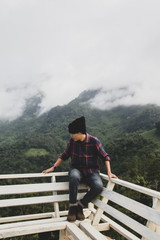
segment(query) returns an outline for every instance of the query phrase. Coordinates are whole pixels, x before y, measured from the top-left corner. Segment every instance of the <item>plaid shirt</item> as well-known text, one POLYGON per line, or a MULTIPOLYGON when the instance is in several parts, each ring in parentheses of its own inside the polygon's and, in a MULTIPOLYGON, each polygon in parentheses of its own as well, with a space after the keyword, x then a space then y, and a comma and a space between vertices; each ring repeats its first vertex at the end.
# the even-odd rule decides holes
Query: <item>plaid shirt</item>
POLYGON ((69 141, 66 150, 58 157, 65 161, 66 160, 70 157, 71 157, 71 167, 79 169, 82 173, 86 176, 95 172, 98 173, 100 172, 98 162, 98 158, 100 158, 104 161, 110 161, 110 158, 103 148, 101 142, 97 138, 92 136, 88 134, 86 134, 86 138, 83 142, 79 141, 75 141, 71 138, 69 141))

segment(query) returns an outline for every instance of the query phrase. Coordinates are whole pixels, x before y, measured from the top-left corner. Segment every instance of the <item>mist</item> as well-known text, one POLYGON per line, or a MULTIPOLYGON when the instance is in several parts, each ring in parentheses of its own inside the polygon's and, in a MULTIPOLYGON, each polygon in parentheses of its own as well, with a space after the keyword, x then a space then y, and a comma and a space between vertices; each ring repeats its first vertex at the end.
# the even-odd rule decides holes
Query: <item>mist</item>
POLYGON ((91 105, 103 109, 110 109, 118 105, 153 104, 160 105, 160 99, 159 95, 160 87, 160 73, 159 69, 160 63, 160 13, 159 15, 160 3, 158 0, 120 0, 110 0, 106 1, 84 0, 79 1, 71 0, 66 1, 64 0, 55 1, 51 0, 0 0, 0 29, 1 33, 0 46, 0 119, 8 119, 12 120, 20 116, 23 112, 26 100, 38 94, 43 94, 43 99, 40 105, 42 113, 47 111, 53 107, 66 104, 76 97, 84 90, 101 88, 101 92, 91 101, 91 105))

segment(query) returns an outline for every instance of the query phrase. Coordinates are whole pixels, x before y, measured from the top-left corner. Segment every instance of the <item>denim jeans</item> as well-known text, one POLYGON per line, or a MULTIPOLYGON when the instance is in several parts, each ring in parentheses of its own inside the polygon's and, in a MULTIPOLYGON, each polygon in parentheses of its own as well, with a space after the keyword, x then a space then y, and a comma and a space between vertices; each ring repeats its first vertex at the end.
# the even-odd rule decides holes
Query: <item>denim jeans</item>
POLYGON ((89 202, 90 202, 94 199, 102 192, 103 188, 103 184, 100 176, 98 173, 94 173, 88 176, 87 177, 82 175, 81 171, 75 168, 71 168, 69 174, 69 203, 71 204, 75 204, 77 201, 78 185, 82 182, 86 184, 90 187, 89 191, 87 192, 81 201, 81 203, 85 206, 87 206, 89 202))

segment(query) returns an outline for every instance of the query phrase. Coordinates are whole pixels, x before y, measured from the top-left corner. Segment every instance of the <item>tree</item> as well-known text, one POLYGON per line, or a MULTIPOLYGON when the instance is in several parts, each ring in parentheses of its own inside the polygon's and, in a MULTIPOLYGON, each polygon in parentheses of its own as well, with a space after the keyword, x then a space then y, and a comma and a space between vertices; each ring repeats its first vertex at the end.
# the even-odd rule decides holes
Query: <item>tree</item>
POLYGON ((156 131, 158 134, 159 136, 160 134, 160 120, 158 123, 157 121, 155 125, 156 127, 156 131))

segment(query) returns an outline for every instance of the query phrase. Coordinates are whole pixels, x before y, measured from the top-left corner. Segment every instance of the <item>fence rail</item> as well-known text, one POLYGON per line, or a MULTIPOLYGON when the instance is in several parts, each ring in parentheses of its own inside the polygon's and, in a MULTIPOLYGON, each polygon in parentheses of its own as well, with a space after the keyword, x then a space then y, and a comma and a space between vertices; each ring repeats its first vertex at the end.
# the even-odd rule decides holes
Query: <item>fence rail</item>
MULTIPOLYGON (((109 180, 107 175, 101 173, 101 176, 104 181, 104 189, 99 198, 90 203, 88 208, 84 209, 85 219, 83 222, 77 221, 70 223, 67 220, 68 209, 62 210, 59 204, 62 202, 68 202, 69 200, 68 187, 69 189, 68 179, 64 182, 60 181, 61 177, 68 177, 68 172, 54 172, 47 174, 38 173, 24 174, 14 174, 0 175, 0 180, 9 180, 9 185, 4 183, 0 186, 0 208, 8 208, 10 207, 19 208, 27 205, 32 207, 30 213, 16 216, 0 216, 0 239, 8 238, 16 236, 26 235, 44 232, 59 230, 59 240, 64 240, 66 236, 70 240, 83 239, 95 239, 97 240, 108 239, 100 232, 105 231, 109 236, 111 227, 118 234, 123 236, 127 239, 138 240, 142 239, 145 240, 160 240, 160 192, 153 190, 125 181, 118 179, 109 180), (32 211, 34 205, 41 204, 48 204, 53 203, 53 211, 48 212, 34 213, 32 211), (143 203, 136 200, 136 194, 146 195, 149 200, 150 204, 143 203), (40 183, 34 182, 34 178, 50 178, 50 183, 46 182, 40 183), (17 183, 22 179, 33 179, 33 183, 17 183), (131 189, 135 193, 130 197, 131 189), (15 179, 17 184, 11 184, 15 179), (126 196, 127 190, 130 196, 126 196), (125 189, 125 195, 123 193, 125 189)), ((87 185, 80 185, 78 196, 79 199, 85 194, 88 189, 87 185)))

